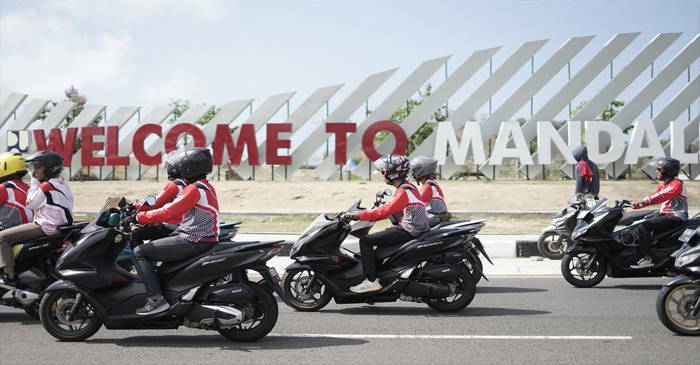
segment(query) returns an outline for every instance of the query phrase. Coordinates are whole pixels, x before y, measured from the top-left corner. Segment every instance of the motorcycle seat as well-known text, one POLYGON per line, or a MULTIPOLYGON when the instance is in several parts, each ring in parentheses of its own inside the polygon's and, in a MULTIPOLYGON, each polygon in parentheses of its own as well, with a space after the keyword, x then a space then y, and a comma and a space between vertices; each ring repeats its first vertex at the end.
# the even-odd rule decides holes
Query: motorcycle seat
POLYGON ((203 253, 181 260, 175 261, 163 262, 157 269, 157 276, 165 276, 170 274, 206 256, 229 249, 236 247, 233 243, 229 242, 219 242, 209 250, 203 253))
POLYGON ((700 223, 700 219, 688 219, 682 224, 665 231, 659 232, 659 234, 654 233, 652 237, 652 241, 656 243, 662 242, 667 239, 674 235, 680 235, 685 229, 690 228, 696 228, 700 223))
POLYGON ((227 223, 223 223, 219 225, 220 230, 226 229, 230 229, 234 228, 239 225, 242 224, 242 221, 237 221, 235 222, 227 223))
POLYGON ((431 229, 434 230, 439 229, 445 226, 450 225, 461 223, 469 222, 469 220, 448 220, 450 221, 441 222, 431 229))
POLYGON ((424 233, 420 236, 414 239, 402 244, 397 244, 389 246, 378 247, 375 251, 375 259, 383 259, 389 257, 394 254, 401 250, 402 248, 411 246, 417 242, 431 238, 445 233, 452 230, 434 229, 424 233))
POLYGON ((62 235, 66 235, 73 231, 74 230, 79 230, 85 228, 86 225, 89 224, 89 220, 85 222, 78 222, 72 225, 65 226, 59 227, 59 234, 62 235))

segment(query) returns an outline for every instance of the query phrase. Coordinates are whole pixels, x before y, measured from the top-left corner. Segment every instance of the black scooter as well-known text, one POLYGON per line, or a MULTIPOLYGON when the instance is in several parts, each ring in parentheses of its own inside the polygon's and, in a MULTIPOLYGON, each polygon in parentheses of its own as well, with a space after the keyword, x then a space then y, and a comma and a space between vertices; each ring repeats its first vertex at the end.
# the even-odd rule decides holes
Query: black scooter
POLYGON ((18 283, 16 287, 0 284, 0 305, 23 309, 28 314, 34 318, 39 320, 39 305, 45 289, 56 280, 55 266, 65 247, 64 240, 72 231, 82 229, 89 222, 79 222, 74 225, 61 227, 58 235, 42 237, 13 245, 13 250, 16 275, 18 283))
MULTIPOLYGON (((275 291, 284 299, 276 271, 265 264, 281 250, 280 241, 256 242, 221 242, 207 252, 185 260, 163 263, 157 270, 164 296, 171 306, 167 311, 148 316, 138 315, 134 312, 144 304, 148 296, 140 279, 117 265, 116 259, 130 239, 130 226, 122 227, 119 222, 137 213, 132 205, 127 205, 125 198, 108 200, 94 220, 81 231, 68 238, 72 243, 58 261, 56 271, 61 280, 48 287, 40 308, 42 325, 51 335, 62 341, 82 341, 96 333, 103 324, 109 329, 176 329, 181 326, 216 331, 228 339, 235 341, 255 341, 267 335, 276 323, 278 314, 277 303, 271 292, 275 291), (258 283, 249 280, 246 269, 255 270, 264 278, 258 283), (220 280, 231 273, 230 280, 220 280)), ((151 206, 156 200, 150 196, 146 201, 151 206)))
MULTIPOLYGON (((378 277, 383 286, 379 292, 353 293, 348 289, 364 280, 360 256, 342 247, 342 243, 351 231, 359 237, 368 233, 374 223, 359 221, 349 224, 342 220, 342 213, 333 218, 321 215, 304 231, 292 248, 290 257, 296 261, 286 268, 283 285, 290 306, 300 311, 316 311, 326 306, 333 297, 337 303, 360 303, 393 302, 399 300, 426 303, 433 309, 444 312, 455 312, 467 307, 474 298, 476 287, 471 271, 481 274, 478 268, 467 260, 467 253, 464 244, 472 240, 485 223, 477 221, 462 227, 435 229, 425 233, 416 239, 405 243, 376 249, 378 277)), ((364 210, 357 201, 347 212, 357 212, 364 210)), ((385 195, 379 192, 374 207, 382 204, 381 198, 385 195)))
POLYGON ((657 297, 656 304, 657 315, 665 327, 680 335, 700 336, 700 228, 695 229, 686 229, 679 239, 684 245, 676 252, 672 256, 676 257, 675 262, 676 270, 681 274, 666 282, 657 297))
POLYGON ((681 247, 678 241, 679 236, 688 228, 696 229, 700 225, 700 214, 669 230, 652 233, 652 259, 655 265, 647 269, 635 269, 631 268, 643 255, 638 252, 638 239, 635 228, 646 220, 638 220, 620 228, 614 228, 623 217, 624 210, 633 206, 628 200, 617 201, 614 207, 606 207, 607 199, 603 198, 587 212, 582 212, 578 223, 572 235, 573 239, 576 243, 567 250, 561 261, 561 271, 567 282, 578 287, 592 287, 600 283, 607 275, 614 278, 674 276, 677 272, 674 265, 674 258, 670 255, 681 247))

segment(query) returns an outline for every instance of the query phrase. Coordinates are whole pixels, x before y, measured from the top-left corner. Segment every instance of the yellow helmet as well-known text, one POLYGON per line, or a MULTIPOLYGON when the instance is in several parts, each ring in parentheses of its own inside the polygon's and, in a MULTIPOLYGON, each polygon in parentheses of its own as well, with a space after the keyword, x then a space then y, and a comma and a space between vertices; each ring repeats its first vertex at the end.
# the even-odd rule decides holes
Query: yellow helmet
POLYGON ((20 178, 26 175, 27 171, 24 157, 19 153, 11 153, 8 152, 0 154, 0 180, 8 180, 11 178, 20 178))

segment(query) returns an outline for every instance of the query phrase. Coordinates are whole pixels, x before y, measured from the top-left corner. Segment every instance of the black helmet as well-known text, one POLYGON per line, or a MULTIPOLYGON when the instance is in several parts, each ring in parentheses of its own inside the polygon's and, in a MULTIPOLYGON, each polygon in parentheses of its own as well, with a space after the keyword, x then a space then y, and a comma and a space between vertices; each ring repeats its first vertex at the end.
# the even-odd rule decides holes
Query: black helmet
POLYGON ((409 160, 405 156, 389 154, 390 155, 385 155, 374 161, 374 165, 380 170, 385 178, 390 181, 397 179, 404 180, 408 177, 410 164, 409 160))
POLYGON ((680 171, 680 161, 676 159, 663 157, 652 160, 649 164, 654 167, 661 170, 662 178, 673 178, 677 177, 680 171))
POLYGON ((425 156, 419 156, 410 161, 410 167, 413 178, 417 180, 424 177, 434 175, 436 172, 438 164, 438 160, 425 156))
POLYGON ((210 150, 206 148, 193 147, 195 148, 187 148, 183 150, 177 151, 170 156, 168 156, 168 162, 172 163, 172 168, 180 171, 181 177, 187 180, 203 175, 207 175, 213 171, 213 158, 210 150))
POLYGON ((64 158, 59 154, 52 151, 40 151, 31 155, 25 160, 28 168, 32 169, 39 166, 44 166, 44 175, 46 179, 58 178, 63 170, 64 158))
POLYGON ((166 173, 169 180, 173 180, 177 179, 182 178, 181 170, 181 166, 175 162, 179 162, 173 158, 177 155, 178 151, 173 151, 165 155, 164 154, 162 168, 166 173))

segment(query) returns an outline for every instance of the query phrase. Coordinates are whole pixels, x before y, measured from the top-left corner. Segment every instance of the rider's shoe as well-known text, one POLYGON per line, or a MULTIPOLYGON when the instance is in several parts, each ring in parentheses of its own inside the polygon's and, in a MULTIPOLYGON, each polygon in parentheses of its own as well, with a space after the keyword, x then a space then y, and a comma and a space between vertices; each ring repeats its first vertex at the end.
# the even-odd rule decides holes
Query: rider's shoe
POLYGON ((2 284, 9 287, 15 287, 16 289, 17 283, 17 279, 15 275, 11 277, 7 274, 5 273, 4 272, 0 278, 0 284, 2 284))
POLYGON ((634 265, 629 266, 633 269, 642 269, 652 267, 654 266, 654 264, 651 259, 642 259, 635 265, 634 265))
POLYGON ((141 315, 150 315, 160 313, 165 311, 170 308, 169 304, 162 295, 158 300, 154 301, 149 298, 144 306, 136 311, 136 314, 141 315))
POLYGON ((350 290, 351 291, 355 293, 359 293, 372 292, 381 290, 382 286, 379 283, 379 279, 373 280, 375 281, 370 281, 366 278, 364 281, 356 286, 351 287, 350 290))

